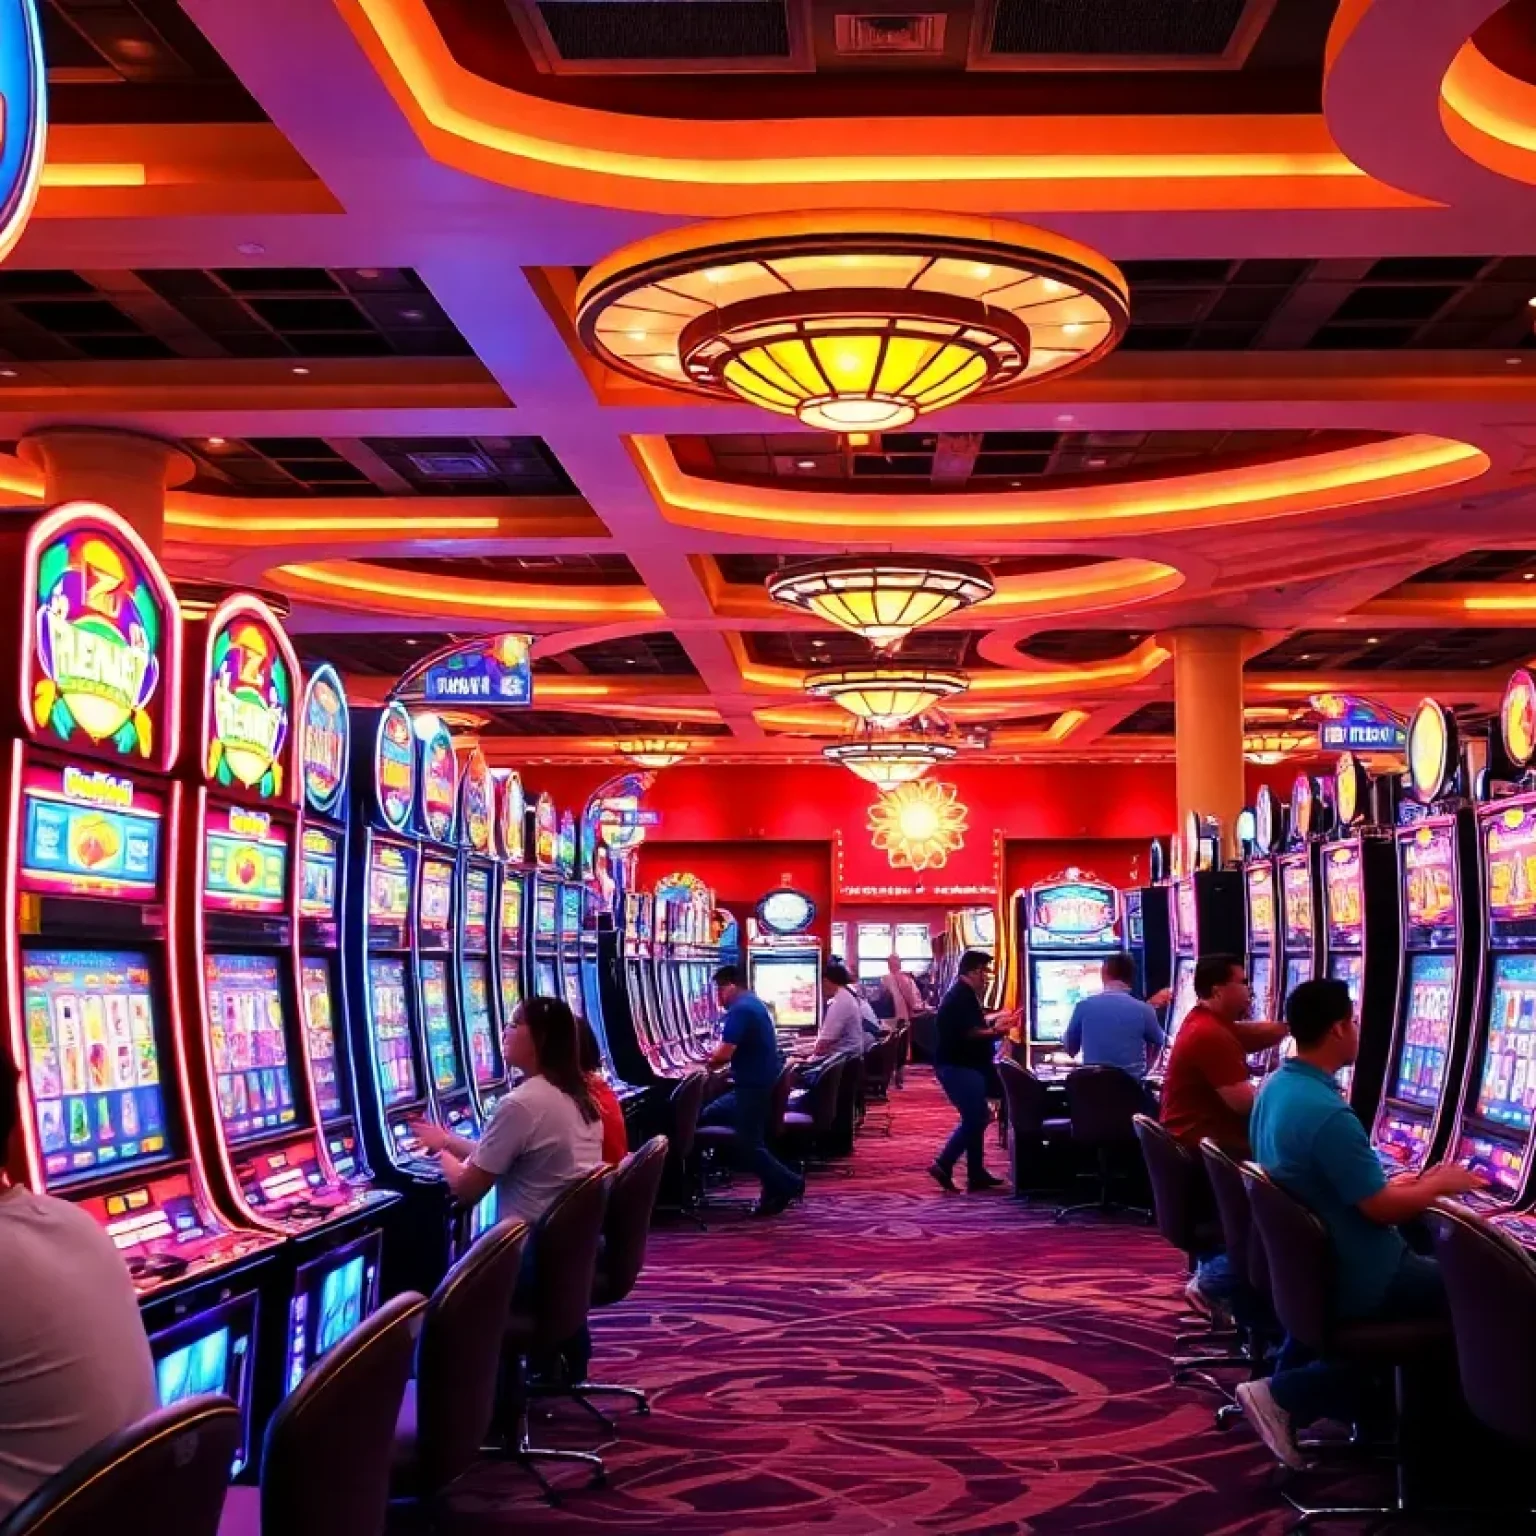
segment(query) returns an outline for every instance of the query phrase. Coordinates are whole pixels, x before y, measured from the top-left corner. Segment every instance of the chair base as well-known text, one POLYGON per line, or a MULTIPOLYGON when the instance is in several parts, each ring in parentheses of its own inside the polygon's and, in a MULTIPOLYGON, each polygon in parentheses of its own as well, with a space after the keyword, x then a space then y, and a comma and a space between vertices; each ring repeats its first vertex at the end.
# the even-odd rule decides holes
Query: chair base
POLYGON ((512 1456, 538 1483, 547 1501, 558 1505, 562 1492, 544 1476, 538 1465, 540 1461, 587 1465, 592 1471, 586 1487, 593 1488, 603 1486, 606 1481, 606 1469, 601 1457, 593 1452, 540 1447, 532 1445, 526 1425, 512 1456))
POLYGON ((1102 1199, 1058 1208, 1053 1219, 1058 1224, 1064 1223, 1070 1217, 1087 1212, 1093 1212, 1102 1216, 1123 1215, 1135 1217, 1150 1225, 1154 1219, 1151 1211, 1112 1200, 1102 1199))

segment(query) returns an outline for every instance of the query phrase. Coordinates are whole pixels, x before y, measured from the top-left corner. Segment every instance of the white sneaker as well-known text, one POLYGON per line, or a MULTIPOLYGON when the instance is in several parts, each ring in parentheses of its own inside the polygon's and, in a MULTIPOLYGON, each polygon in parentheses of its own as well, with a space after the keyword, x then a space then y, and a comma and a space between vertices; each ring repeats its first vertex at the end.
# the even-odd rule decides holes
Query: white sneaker
POLYGON ((1294 1470, 1304 1470, 1308 1464, 1294 1437, 1290 1416, 1276 1401, 1268 1381, 1258 1380, 1239 1384, 1236 1389, 1236 1397, 1247 1419, 1266 1446, 1280 1463, 1294 1470))
POLYGON ((1191 1278, 1184 1291, 1184 1298, 1191 1311, 1206 1319, 1216 1329, 1230 1328, 1233 1323, 1232 1315, 1224 1302, 1208 1296, 1200 1286, 1199 1277, 1191 1278))

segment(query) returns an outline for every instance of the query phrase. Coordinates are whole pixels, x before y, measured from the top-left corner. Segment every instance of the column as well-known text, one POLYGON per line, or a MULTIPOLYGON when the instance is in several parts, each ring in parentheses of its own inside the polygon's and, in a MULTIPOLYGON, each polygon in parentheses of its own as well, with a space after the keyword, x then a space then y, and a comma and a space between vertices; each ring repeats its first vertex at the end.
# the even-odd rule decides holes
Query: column
POLYGON ((1243 738, 1243 667, 1251 632, 1237 628, 1213 627, 1181 629, 1163 640, 1173 652, 1175 693, 1177 833, 1181 835, 1189 811, 1217 817, 1221 822, 1226 854, 1235 854, 1235 821, 1245 802, 1243 738))
POLYGON ((196 469, 192 459, 171 442, 111 428, 65 426, 40 429, 21 439, 19 457, 44 473, 44 500, 47 505, 81 499, 103 503, 124 516, 157 555, 163 552, 166 491, 191 479, 196 469))

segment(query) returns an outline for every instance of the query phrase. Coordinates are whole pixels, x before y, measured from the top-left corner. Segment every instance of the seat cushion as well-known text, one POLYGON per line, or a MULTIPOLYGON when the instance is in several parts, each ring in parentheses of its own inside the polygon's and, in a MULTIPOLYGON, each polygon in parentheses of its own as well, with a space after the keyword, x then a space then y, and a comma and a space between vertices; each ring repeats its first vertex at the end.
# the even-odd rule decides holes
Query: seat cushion
POLYGON ((724 1125, 699 1126, 696 1135, 696 1144, 718 1146, 729 1144, 735 1137, 734 1127, 724 1125))
POLYGON ((783 1126, 787 1129, 794 1128, 809 1131, 814 1125, 813 1116, 794 1110, 786 1112, 783 1118, 783 1126))
POLYGON ((1041 1136, 1048 1141, 1058 1141, 1069 1140, 1071 1135, 1071 1123, 1069 1118, 1047 1118, 1041 1124, 1041 1136))
POLYGON ((1388 1364, 1410 1361, 1453 1348, 1453 1336, 1449 1318, 1405 1321, 1356 1321, 1337 1324, 1331 1331, 1328 1342, 1328 1353, 1347 1360, 1388 1364))
POLYGON ((248 1486, 231 1486, 228 1492, 218 1527, 218 1536, 261 1536, 261 1505, 259 1488, 248 1486))
POLYGON ((407 1384, 397 1421, 391 1455, 391 1496, 396 1497, 412 1497, 418 1492, 417 1383, 413 1378, 407 1384))

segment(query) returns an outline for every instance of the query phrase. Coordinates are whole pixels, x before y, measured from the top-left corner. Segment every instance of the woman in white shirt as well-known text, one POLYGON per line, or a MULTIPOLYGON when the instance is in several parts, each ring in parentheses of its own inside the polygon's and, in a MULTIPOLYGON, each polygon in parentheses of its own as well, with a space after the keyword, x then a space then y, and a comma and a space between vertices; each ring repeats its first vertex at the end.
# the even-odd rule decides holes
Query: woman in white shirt
POLYGON ((478 1144, 424 1121, 415 1127, 424 1147, 438 1155, 449 1188, 457 1203, 470 1208, 495 1187, 498 1193, 497 1216, 535 1222, 569 1185, 602 1164, 602 1126, 600 1113, 581 1069, 577 1027, 565 1001, 535 995, 519 1005, 502 1037, 504 1059, 525 1076, 496 1106, 478 1144))
POLYGON ((840 1053, 859 1055, 864 1051, 865 1037, 860 1000, 852 990, 852 978, 846 967, 835 961, 824 966, 821 983, 824 1003, 822 1020, 811 1054, 814 1059, 840 1053))

